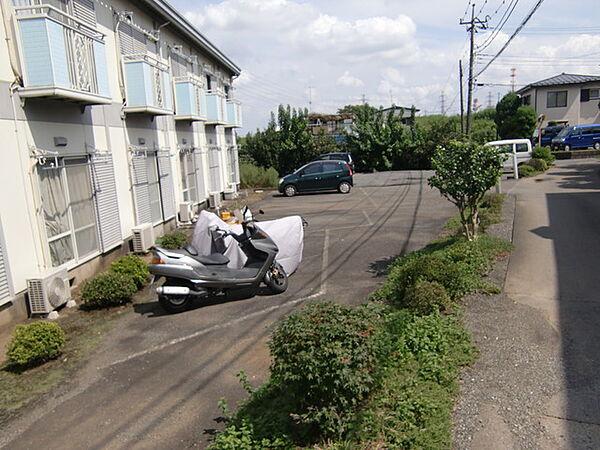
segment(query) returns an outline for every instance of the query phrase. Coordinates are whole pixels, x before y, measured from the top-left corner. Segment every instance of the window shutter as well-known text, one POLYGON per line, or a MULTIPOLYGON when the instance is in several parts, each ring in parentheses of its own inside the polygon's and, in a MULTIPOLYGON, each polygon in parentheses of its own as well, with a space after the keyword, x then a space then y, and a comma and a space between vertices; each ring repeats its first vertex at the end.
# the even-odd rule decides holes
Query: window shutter
POLYGON ((96 16, 95 11, 94 4, 93 0, 72 0, 73 15, 78 19, 92 27, 96 27, 96 16))
POLYGON ((0 222, 0 305, 8 302, 11 296, 10 291, 7 263, 5 259, 4 243, 1 226, 0 222))
POLYGON ((142 54, 146 54, 146 37, 142 32, 136 29, 129 24, 124 22, 119 22, 118 34, 119 36, 121 55, 142 54))
POLYGON ((146 155, 134 155, 132 158, 132 185, 135 204, 136 218, 136 224, 151 223, 152 221, 152 214, 151 214, 146 163, 146 155))
POLYGON ((170 152, 166 151, 157 152, 159 172, 160 188, 162 200, 163 216, 165 221, 175 216, 175 204, 173 183, 173 179, 171 171, 170 152))
POLYGON ((105 252, 119 245, 122 241, 122 237, 115 179, 114 174, 112 154, 93 155, 91 168, 94 191, 95 203, 97 211, 99 233, 101 250, 105 252))
POLYGON ((580 101, 583 102, 588 102, 590 99, 590 89, 581 89, 580 92, 580 101))
POLYGON ((204 176, 204 160, 203 155, 200 149, 196 148, 193 153, 195 162, 196 180, 197 187, 198 193, 198 200, 201 202, 208 198, 208 193, 207 189, 206 180, 204 176))

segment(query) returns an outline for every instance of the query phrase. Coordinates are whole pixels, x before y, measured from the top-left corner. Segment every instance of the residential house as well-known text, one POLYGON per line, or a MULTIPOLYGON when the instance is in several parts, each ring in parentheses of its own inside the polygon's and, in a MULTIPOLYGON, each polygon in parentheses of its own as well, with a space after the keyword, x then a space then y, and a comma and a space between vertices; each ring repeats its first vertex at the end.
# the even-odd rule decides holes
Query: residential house
POLYGON ((355 118, 354 114, 350 113, 330 114, 310 113, 308 116, 308 126, 311 133, 315 136, 328 136, 334 138, 338 144, 344 139, 344 135, 352 132, 352 124, 355 118))
POLYGON ((0 160, 0 326, 8 326, 14 319, 27 316, 26 291, 38 287, 43 302, 46 294, 60 295, 61 289, 81 283, 117 256, 150 245, 154 238, 172 229, 192 213, 227 196, 235 196, 239 180, 235 128, 241 126, 241 104, 233 98, 233 80, 241 73, 238 67, 165 0, 0 0, 3 21, 0 29, 0 132, 3 142, 0 160), (70 285, 60 285, 65 278, 70 285))
POLYGON ((546 126, 550 121, 572 125, 579 125, 600 123, 600 76, 590 75, 583 75, 562 73, 562 74, 529 84, 516 92, 521 96, 523 104, 530 105, 535 109, 538 115, 544 114, 545 118, 542 125, 546 126))

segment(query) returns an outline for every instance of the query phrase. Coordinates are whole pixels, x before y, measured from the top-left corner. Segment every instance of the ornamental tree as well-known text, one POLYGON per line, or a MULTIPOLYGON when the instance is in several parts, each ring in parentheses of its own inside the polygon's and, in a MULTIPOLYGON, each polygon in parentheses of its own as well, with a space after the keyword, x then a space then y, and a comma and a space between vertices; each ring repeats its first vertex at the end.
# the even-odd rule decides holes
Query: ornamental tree
POLYGON ((438 189, 442 195, 457 206, 464 234, 468 240, 473 240, 477 235, 480 220, 479 215, 479 207, 485 193, 498 183, 501 172, 503 157, 499 148, 491 146, 482 146, 471 143, 453 141, 445 147, 438 147, 432 159, 432 167, 435 171, 434 175, 428 179, 428 184, 438 189))

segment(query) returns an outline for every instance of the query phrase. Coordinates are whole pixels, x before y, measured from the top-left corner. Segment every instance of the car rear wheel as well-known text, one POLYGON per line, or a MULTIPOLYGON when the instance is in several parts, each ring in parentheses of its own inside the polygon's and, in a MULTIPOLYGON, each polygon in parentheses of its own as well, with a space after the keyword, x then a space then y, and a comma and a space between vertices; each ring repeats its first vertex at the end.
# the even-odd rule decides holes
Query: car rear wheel
POLYGON ((594 143, 594 146, 593 146, 595 150, 600 150, 600 142, 598 142, 594 143))
POLYGON ((343 194, 345 194, 349 193, 351 189, 351 185, 347 182, 346 181, 342 181, 339 185, 338 187, 338 191, 343 194))
POLYGON ((296 195, 297 191, 296 187, 293 185, 286 185, 284 189, 284 194, 288 197, 292 197, 296 195))
POLYGON ((570 151, 571 149, 570 145, 565 145, 564 148, 565 151, 570 151))

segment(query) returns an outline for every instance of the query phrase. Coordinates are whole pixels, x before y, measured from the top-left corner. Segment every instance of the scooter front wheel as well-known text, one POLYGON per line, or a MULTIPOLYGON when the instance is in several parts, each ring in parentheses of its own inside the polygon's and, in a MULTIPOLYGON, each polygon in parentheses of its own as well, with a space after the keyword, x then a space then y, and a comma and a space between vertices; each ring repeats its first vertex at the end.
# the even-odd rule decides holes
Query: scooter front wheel
POLYGON ((184 296, 168 295, 159 295, 159 302, 163 309, 170 313, 179 313, 184 311, 188 309, 190 301, 191 295, 184 296))
POLYGON ((282 293, 286 291, 288 286, 288 277, 283 268, 280 264, 276 263, 271 266, 265 277, 265 283, 272 293, 277 294, 282 293))

